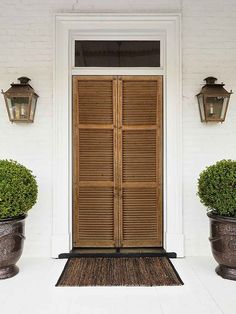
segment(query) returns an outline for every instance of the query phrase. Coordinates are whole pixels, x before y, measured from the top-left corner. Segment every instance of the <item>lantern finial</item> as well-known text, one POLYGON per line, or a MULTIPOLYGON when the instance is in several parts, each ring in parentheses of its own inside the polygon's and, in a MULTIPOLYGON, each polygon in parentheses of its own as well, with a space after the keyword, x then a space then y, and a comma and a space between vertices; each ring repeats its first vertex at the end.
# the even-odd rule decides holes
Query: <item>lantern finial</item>
POLYGON ((209 77, 208 77, 204 79, 206 82, 206 84, 215 84, 215 83, 217 80, 218 79, 212 76, 211 76, 209 77))
POLYGON ((28 84, 28 82, 32 79, 27 78, 29 77, 23 76, 17 79, 20 81, 20 84, 28 84))

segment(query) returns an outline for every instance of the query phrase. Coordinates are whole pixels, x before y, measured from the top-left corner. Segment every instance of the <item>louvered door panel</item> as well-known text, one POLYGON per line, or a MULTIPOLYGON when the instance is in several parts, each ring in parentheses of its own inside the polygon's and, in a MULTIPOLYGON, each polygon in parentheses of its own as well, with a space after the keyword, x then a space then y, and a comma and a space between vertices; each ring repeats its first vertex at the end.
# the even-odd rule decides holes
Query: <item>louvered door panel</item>
POLYGON ((101 241, 103 245, 110 244, 114 237, 114 205, 113 188, 84 187, 80 187, 79 192, 79 199, 78 230, 79 244, 86 244, 86 246, 96 246, 96 244, 101 245, 101 241))
POLYGON ((113 124, 113 80, 98 80, 93 78, 90 80, 78 80, 78 90, 79 100, 78 98, 79 106, 79 124, 103 124, 107 123, 109 124, 113 124))
POLYGON ((157 105, 156 107, 157 99, 157 81, 135 81, 123 81, 123 112, 122 117, 123 125, 156 125, 156 115, 157 105))
POLYGON ((122 203, 123 209, 123 238, 124 244, 127 243, 131 246, 157 246, 158 231, 157 229, 158 213, 157 209, 158 207, 157 200, 158 202, 157 191, 155 188, 133 188, 124 188, 123 191, 122 203))
POLYGON ((93 129, 80 129, 79 134, 79 181, 109 181, 113 182, 113 171, 114 165, 113 161, 114 157, 113 146, 113 130, 93 129))
POLYGON ((119 102, 120 106, 118 122, 119 130, 120 159, 119 168, 121 197, 120 206, 120 242, 122 247, 153 247, 162 245, 162 142, 162 82, 161 77, 142 77, 121 77, 119 80, 119 102))
POLYGON ((114 127, 116 119, 117 92, 116 87, 118 82, 113 77, 75 76, 73 82, 73 90, 74 94, 73 109, 73 121, 74 125, 73 140, 73 171, 74 177, 73 188, 73 241, 74 247, 110 247, 115 246, 116 236, 118 226, 115 223, 117 207, 116 206, 117 200, 115 199, 116 161, 116 130, 114 127))
POLYGON ((123 178, 123 182, 156 182, 156 166, 157 168, 156 159, 156 130, 124 130, 122 138, 123 161, 123 172, 122 176, 123 178))

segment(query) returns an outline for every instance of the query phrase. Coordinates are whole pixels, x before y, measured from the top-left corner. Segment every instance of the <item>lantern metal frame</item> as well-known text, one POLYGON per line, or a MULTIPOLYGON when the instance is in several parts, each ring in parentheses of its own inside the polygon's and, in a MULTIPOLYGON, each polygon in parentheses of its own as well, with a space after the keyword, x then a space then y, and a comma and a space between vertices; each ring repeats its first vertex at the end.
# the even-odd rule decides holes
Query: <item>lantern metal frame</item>
POLYGON ((2 89, 2 93, 4 96, 5 102, 8 114, 9 120, 12 122, 29 123, 33 123, 34 121, 35 113, 37 104, 37 100, 39 96, 37 95, 31 85, 28 82, 31 80, 27 77, 24 76, 17 79, 21 82, 19 83, 12 83, 10 88, 5 92, 4 93, 2 89), (28 98, 28 101, 25 107, 26 107, 27 111, 27 115, 24 119, 20 113, 19 112, 19 117, 16 117, 16 113, 13 115, 10 110, 10 106, 14 107, 14 98, 28 98), (34 102, 34 108, 32 108, 33 100, 34 102), (11 102, 11 104, 9 104, 9 99, 11 102))
MULTIPOLYGON (((226 115, 228 108, 230 97, 232 93, 232 89, 229 93, 224 87, 226 85, 222 83, 220 84, 215 83, 217 80, 217 78, 211 76, 204 79, 206 83, 202 88, 201 92, 196 95, 198 99, 199 112, 200 114, 201 122, 221 122, 221 123, 225 121, 226 115), (209 104, 209 103, 206 98, 223 98, 223 101, 220 114, 219 113, 218 118, 214 118, 207 112, 207 108, 209 104), (222 112, 224 109, 223 115, 222 117, 222 112), (225 99, 226 103, 224 104, 225 99), (203 117, 203 113, 204 111, 204 115, 203 117)), ((212 104, 212 112, 214 109, 214 104, 212 104)))

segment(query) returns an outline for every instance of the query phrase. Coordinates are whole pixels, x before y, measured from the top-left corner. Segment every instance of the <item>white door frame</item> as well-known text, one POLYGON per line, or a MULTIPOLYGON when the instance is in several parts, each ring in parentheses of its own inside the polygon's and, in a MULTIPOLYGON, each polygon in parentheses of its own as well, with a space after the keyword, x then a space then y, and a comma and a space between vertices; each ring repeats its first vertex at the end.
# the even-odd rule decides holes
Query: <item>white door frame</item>
POLYGON ((55 14, 54 93, 53 101, 54 131, 53 184, 53 219, 52 242, 52 257, 57 257, 61 253, 69 252, 72 247, 72 143, 71 103, 72 105, 71 79, 73 74, 88 75, 110 75, 164 75, 164 191, 164 220, 163 224, 164 230, 164 248, 169 252, 176 252, 179 257, 184 256, 184 248, 182 198, 182 103, 181 50, 181 14, 87 14, 68 13, 70 14, 55 14), (85 39, 132 39, 161 40, 162 48, 161 68, 148 69, 142 68, 137 69, 107 68, 103 69, 93 68, 74 68, 72 53, 74 38, 85 39))

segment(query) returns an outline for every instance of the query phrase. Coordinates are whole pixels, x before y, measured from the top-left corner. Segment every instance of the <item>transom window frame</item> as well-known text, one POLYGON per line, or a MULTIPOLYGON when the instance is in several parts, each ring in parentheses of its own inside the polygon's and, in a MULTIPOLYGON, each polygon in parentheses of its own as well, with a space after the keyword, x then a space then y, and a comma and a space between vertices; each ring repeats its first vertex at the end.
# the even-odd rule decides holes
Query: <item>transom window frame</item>
POLYGON ((93 73, 100 70, 107 70, 110 72, 120 74, 128 72, 135 75, 138 71, 140 76, 140 70, 146 74, 148 70, 151 76, 151 72, 156 73, 159 71, 164 71, 165 67, 165 36, 164 32, 157 32, 152 35, 148 32, 145 34, 138 34, 137 32, 133 32, 132 36, 129 34, 115 34, 113 33, 103 34, 95 37, 94 35, 86 35, 75 33, 71 33, 71 50, 72 54, 71 57, 71 61, 72 75, 77 75, 78 71, 86 73, 86 72, 93 73), (160 41, 160 67, 88 67, 90 66, 83 67, 75 67, 75 41, 82 41, 87 40, 91 41, 93 40, 100 41, 104 40, 105 41, 119 41, 117 40, 126 41, 160 41))
POLYGON ((163 197, 164 203, 163 213, 164 217, 164 248, 170 252, 176 252, 179 257, 184 256, 183 214, 182 205, 182 75, 181 52, 181 14, 135 14, 103 13, 63 13, 55 15, 55 22, 54 33, 55 37, 54 50, 54 77, 53 110, 54 125, 53 130, 54 143, 53 148, 53 202, 52 237, 52 257, 58 257, 59 253, 68 252, 72 249, 72 130, 71 112, 72 96, 72 75, 163 75, 164 81, 163 101, 164 111, 164 193, 163 197), (119 68, 73 68, 73 40, 77 38, 92 39, 106 38, 110 37, 115 38, 158 38, 163 35, 164 44, 162 68, 155 69, 119 68))

